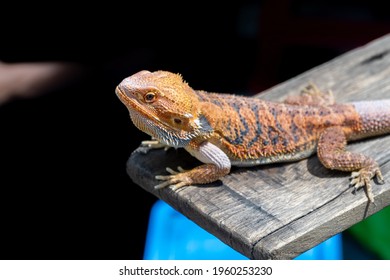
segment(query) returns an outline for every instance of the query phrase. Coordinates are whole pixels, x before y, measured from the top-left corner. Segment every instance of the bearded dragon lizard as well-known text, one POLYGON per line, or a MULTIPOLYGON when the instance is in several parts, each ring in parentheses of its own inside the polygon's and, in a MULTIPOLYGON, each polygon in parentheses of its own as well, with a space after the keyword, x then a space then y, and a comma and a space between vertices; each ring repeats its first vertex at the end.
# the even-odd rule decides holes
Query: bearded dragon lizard
POLYGON ((378 183, 385 183, 377 162, 368 156, 346 150, 347 141, 357 140, 390 132, 390 100, 362 101, 340 104, 335 103, 331 92, 321 92, 316 86, 311 84, 301 91, 301 95, 287 98, 284 102, 270 102, 258 98, 194 90, 183 79, 180 74, 176 74, 166 71, 151 72, 144 70, 124 79, 116 88, 115 92, 123 104, 127 107, 132 121, 136 127, 152 137, 152 141, 143 141, 141 145, 153 148, 171 147, 183 148, 204 164, 190 170, 165 168, 171 175, 158 175, 154 178, 164 181, 154 187, 158 189, 170 186, 175 189, 185 186, 213 182, 228 174, 232 166, 251 166, 281 162, 297 161, 309 157, 316 152, 320 161, 326 168, 352 172, 350 184, 355 190, 364 187, 370 202, 374 202, 370 180, 377 176, 378 183))

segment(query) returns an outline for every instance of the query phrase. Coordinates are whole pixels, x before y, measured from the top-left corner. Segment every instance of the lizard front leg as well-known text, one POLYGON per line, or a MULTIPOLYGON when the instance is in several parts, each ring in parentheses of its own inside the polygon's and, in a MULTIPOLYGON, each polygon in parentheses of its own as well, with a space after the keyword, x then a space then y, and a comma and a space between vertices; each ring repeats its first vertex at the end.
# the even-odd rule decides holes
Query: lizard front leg
POLYGON ((137 149, 136 151, 141 153, 146 154, 151 150, 158 149, 162 149, 163 147, 164 151, 166 151, 172 147, 161 142, 156 139, 152 138, 151 140, 146 140, 141 142, 141 144, 137 149))
POLYGON ((231 164, 229 159, 223 151, 212 143, 206 141, 198 145, 191 145, 185 149, 192 155, 205 164, 201 165, 190 170, 185 170, 179 167, 177 172, 169 168, 166 169, 172 175, 157 175, 155 178, 159 180, 165 181, 155 186, 156 190, 170 186, 175 190, 181 187, 196 184, 203 184, 213 182, 226 175, 230 172, 231 164))
POLYGON ((371 182, 370 182, 372 178, 377 177, 379 183, 384 183, 384 181, 378 164, 374 159, 359 153, 354 153, 350 152, 345 149, 347 143, 345 135, 341 127, 330 127, 325 130, 320 137, 317 149, 318 158, 326 168, 344 171, 352 171, 351 180, 350 184, 356 189, 361 187, 365 187, 368 198, 370 202, 374 202, 374 198, 372 193, 371 182))
POLYGON ((165 152, 166 151, 172 147, 161 142, 156 139, 151 139, 153 140, 145 140, 141 142, 141 146, 144 147, 146 147, 152 149, 159 149, 164 148, 165 152))

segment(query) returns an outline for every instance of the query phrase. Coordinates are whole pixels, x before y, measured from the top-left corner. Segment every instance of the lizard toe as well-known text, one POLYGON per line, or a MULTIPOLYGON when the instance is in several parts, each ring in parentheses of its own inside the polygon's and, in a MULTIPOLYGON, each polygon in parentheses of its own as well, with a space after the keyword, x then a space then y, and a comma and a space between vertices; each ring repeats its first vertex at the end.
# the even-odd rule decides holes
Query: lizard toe
POLYGON ((172 176, 168 175, 169 176, 161 175, 157 175, 156 174, 155 179, 165 181, 159 184, 154 186, 154 189, 162 189, 171 185, 172 183, 170 177, 172 176))
POLYGON ((382 174, 379 168, 376 170, 375 171, 375 175, 379 184, 384 184, 385 182, 382 174))
POLYGON ((177 169, 178 171, 184 173, 182 172, 186 172, 190 170, 184 169, 180 166, 178 166, 177 169))
POLYGON ((167 166, 166 171, 173 175, 179 174, 180 173, 184 173, 190 170, 183 169, 181 166, 178 166, 177 169, 179 171, 176 171, 168 167, 167 166))
POLYGON ((190 185, 192 182, 191 178, 185 173, 181 167, 178 168, 179 172, 175 171, 167 166, 166 170, 172 175, 157 175, 156 174, 155 179, 165 181, 153 187, 156 189, 161 189, 169 186, 172 187, 172 190, 175 190, 184 186, 190 185))
POLYGON ((363 187, 365 188, 367 195, 368 198, 370 202, 374 202, 374 199, 372 191, 371 180, 374 176, 377 173, 368 172, 365 170, 361 170, 358 172, 352 172, 350 185, 354 188, 354 192, 363 187))
POLYGON ((352 179, 350 183, 350 187, 351 185, 354 189, 356 191, 360 188, 364 186, 365 185, 364 181, 361 180, 361 178, 354 178, 356 179, 352 179))
POLYGON ((166 167, 166 171, 173 175, 175 175, 179 173, 179 172, 176 171, 168 167, 166 167))
POLYGON ((171 186, 171 189, 174 191, 180 188, 188 185, 187 183, 182 181, 183 182, 180 182, 171 186))
POLYGON ((351 178, 350 176, 351 179, 356 178, 360 176, 360 172, 359 171, 355 171, 351 173, 351 178))

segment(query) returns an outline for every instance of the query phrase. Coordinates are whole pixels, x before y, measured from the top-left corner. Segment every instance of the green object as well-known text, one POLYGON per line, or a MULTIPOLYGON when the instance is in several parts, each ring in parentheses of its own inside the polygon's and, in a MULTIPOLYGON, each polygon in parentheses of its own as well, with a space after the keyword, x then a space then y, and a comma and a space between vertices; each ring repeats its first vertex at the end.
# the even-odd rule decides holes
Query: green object
POLYGON ((389 206, 376 213, 364 220, 356 224, 347 230, 363 245, 363 246, 374 253, 378 255, 379 258, 389 260, 390 258, 390 208, 389 206))

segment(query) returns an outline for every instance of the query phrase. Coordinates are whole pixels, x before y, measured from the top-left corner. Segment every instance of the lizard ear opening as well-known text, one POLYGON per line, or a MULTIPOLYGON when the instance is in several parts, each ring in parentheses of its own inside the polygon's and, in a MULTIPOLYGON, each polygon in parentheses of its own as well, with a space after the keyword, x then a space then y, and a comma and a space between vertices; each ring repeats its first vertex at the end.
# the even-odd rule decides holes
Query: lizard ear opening
POLYGON ((188 126, 189 122, 189 119, 185 117, 176 115, 174 115, 170 117, 170 122, 172 126, 182 129, 184 129, 188 126))
POLYGON ((178 125, 182 124, 182 120, 179 118, 173 118, 173 122, 178 125))
POLYGON ((213 132, 213 129, 205 116, 201 114, 199 117, 191 120, 186 116, 182 116, 174 115, 170 117, 170 121, 171 125, 177 129, 178 129, 189 132, 192 131, 196 133, 196 134, 201 133, 209 133, 213 132))
POLYGON ((201 114, 197 120, 196 119, 198 126, 199 124, 199 128, 202 133, 210 133, 214 130, 213 129, 210 124, 206 117, 202 114, 201 114))

